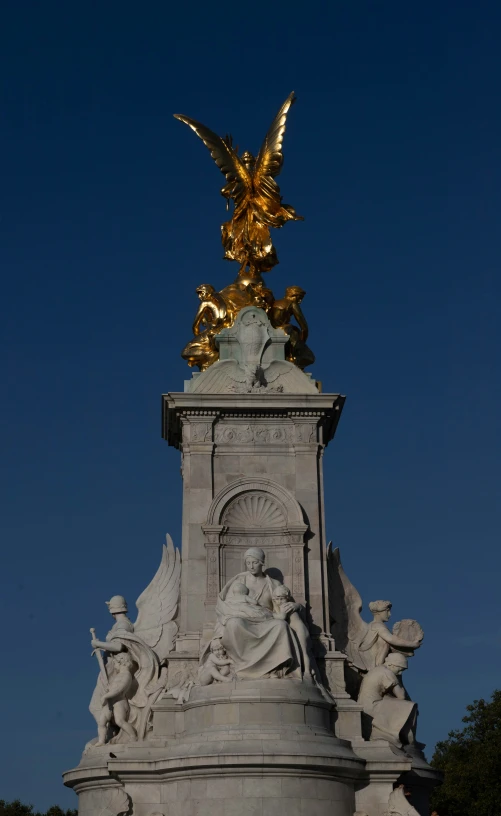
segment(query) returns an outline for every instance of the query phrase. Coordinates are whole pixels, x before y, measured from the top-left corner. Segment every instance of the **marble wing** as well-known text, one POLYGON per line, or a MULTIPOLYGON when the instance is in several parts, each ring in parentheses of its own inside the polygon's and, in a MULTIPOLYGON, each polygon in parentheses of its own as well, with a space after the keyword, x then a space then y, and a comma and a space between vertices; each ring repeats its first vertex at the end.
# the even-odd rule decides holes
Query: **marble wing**
POLYGON ((389 797, 387 810, 385 812, 384 816, 419 816, 418 811, 411 805, 406 796, 404 786, 400 785, 392 791, 389 797))
POLYGON ((328 548, 327 559, 329 606, 329 613, 331 621, 331 630, 336 642, 336 647, 347 654, 352 664, 359 669, 366 670, 366 665, 359 659, 359 646, 368 630, 368 625, 361 616, 362 602, 360 595, 345 573, 341 563, 339 548, 333 548, 331 541, 328 548))
POLYGON ((137 600, 138 616, 134 626, 134 632, 142 638, 155 652, 161 661, 173 649, 173 642, 178 630, 178 626, 174 619, 178 609, 181 571, 181 554, 174 546, 171 537, 167 534, 160 565, 154 578, 137 600))

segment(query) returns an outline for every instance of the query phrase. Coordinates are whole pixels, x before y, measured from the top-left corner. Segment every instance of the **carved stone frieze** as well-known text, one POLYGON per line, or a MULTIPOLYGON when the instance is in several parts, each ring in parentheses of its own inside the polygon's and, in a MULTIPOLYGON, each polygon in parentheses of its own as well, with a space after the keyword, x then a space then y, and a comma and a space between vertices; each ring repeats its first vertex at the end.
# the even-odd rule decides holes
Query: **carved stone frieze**
POLYGON ((304 548, 302 544, 292 546, 292 594, 298 602, 303 602, 304 598, 304 589, 305 585, 304 578, 304 548))
POLYGON ((243 535, 239 536, 229 535, 225 535, 222 540, 223 546, 241 546, 246 548, 256 546, 262 547, 277 546, 284 546, 289 540, 287 536, 251 536, 243 535))
POLYGON ((191 424, 191 442, 201 442, 210 441, 212 437, 212 422, 199 422, 191 424))
POLYGON ((296 441, 300 443, 304 443, 308 444, 316 441, 317 437, 317 428, 316 423, 304 422, 296 424, 295 429, 296 437, 296 441))
POLYGON ((215 442, 219 444, 228 444, 235 443, 244 444, 259 443, 263 444, 276 443, 291 443, 294 438, 293 426, 252 424, 236 424, 225 424, 217 425, 215 431, 215 442))
POLYGON ((206 602, 212 604, 216 601, 219 590, 219 545, 207 545, 207 595, 206 602))
POLYGON ((198 668, 198 654, 191 659, 175 660, 169 659, 167 679, 166 688, 168 689, 177 686, 181 686, 189 680, 195 680, 198 668))

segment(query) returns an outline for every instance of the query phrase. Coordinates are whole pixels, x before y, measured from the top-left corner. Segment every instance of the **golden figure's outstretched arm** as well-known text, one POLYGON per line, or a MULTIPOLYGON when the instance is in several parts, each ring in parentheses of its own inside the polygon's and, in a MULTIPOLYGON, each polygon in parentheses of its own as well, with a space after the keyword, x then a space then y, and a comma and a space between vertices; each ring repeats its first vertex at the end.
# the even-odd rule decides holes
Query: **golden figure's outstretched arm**
POLYGON ((307 340, 309 331, 307 322, 302 311, 300 304, 295 301, 292 306, 292 313, 295 317, 301 331, 301 338, 304 343, 307 340))
POLYGON ((246 192, 252 190, 252 180, 246 168, 232 147, 230 141, 222 138, 202 124, 184 115, 174 114, 174 117, 188 125, 201 139, 209 150, 216 164, 225 176, 229 184, 233 186, 231 197, 235 198, 236 205, 246 192))
POLYGON ((254 177, 255 186, 265 193, 269 185, 269 192, 278 192, 278 187, 273 180, 280 172, 283 162, 282 144, 286 126, 287 117, 290 107, 297 100, 293 91, 285 101, 273 121, 267 133, 257 159, 254 177))

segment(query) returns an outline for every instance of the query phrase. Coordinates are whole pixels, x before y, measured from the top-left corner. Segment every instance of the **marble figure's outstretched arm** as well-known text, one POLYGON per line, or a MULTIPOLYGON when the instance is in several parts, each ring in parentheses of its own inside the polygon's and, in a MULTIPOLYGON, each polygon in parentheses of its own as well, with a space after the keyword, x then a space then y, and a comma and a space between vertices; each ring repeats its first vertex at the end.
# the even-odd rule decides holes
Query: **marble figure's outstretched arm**
POLYGON ((91 645, 94 650, 101 649, 114 654, 121 652, 123 648, 120 642, 112 641, 101 641, 94 639, 91 641, 91 645))
POLYGON ((422 642, 421 640, 412 641, 408 641, 390 632, 383 623, 377 630, 380 637, 384 640, 391 646, 400 649, 416 649, 420 647, 422 642))

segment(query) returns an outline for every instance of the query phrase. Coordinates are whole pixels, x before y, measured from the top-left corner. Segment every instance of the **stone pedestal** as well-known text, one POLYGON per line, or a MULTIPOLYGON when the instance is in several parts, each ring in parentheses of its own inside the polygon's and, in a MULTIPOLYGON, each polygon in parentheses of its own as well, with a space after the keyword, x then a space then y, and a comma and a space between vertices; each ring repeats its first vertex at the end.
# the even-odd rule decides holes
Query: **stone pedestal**
POLYGON ((295 600, 304 607, 320 677, 316 686, 307 678, 241 680, 193 686, 189 699, 181 703, 161 694, 153 706, 149 732, 143 741, 91 747, 76 769, 65 774, 65 783, 79 794, 80 816, 110 816, 125 813, 136 816, 276 816, 351 816, 357 809, 371 816, 383 816, 394 784, 404 779, 415 796, 415 806, 425 816, 428 791, 437 778, 418 751, 414 758, 382 741, 367 741, 362 738, 361 706, 347 694, 344 677, 345 654, 337 650, 331 631, 327 571, 323 471, 323 455, 336 430, 345 400, 341 395, 320 393, 310 378, 284 359, 285 333, 272 330, 263 311, 251 309, 261 332, 264 324, 272 342, 263 344, 259 365, 249 368, 237 328, 221 333, 221 361, 188 382, 184 392, 170 393, 163 397, 163 437, 181 453, 183 486, 181 588, 176 622, 179 629, 168 663, 166 688, 170 689, 181 672, 196 679, 200 657, 213 636, 217 596, 226 582, 244 570, 244 551, 253 546, 265 552, 267 573, 289 587, 295 600))
POLYGON ((179 707, 173 700, 163 699, 155 706, 153 735, 147 745, 116 745, 110 758, 110 749, 96 749, 90 759, 85 758, 79 769, 67 775, 66 782, 79 791, 82 813, 86 810, 86 796, 98 780, 108 774, 121 783, 134 804, 134 814, 144 816, 159 812, 169 815, 190 816, 212 814, 270 816, 279 808, 286 808, 287 815, 352 816, 355 808, 355 784, 363 775, 364 761, 355 756, 348 742, 335 737, 332 728, 334 705, 326 701, 316 686, 293 680, 264 680, 249 682, 244 681, 195 688, 188 703, 179 707))

